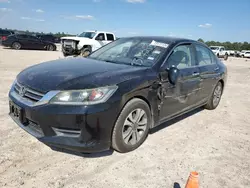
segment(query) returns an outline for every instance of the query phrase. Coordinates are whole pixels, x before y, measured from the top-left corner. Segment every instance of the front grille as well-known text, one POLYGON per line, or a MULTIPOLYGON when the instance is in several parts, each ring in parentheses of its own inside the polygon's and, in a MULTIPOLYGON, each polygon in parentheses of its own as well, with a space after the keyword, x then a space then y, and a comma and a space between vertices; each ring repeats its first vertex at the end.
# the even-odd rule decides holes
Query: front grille
POLYGON ((44 95, 44 94, 39 92, 27 87, 20 84, 21 83, 16 82, 15 86, 14 84, 14 89, 16 93, 22 97, 27 99, 33 102, 36 102, 40 100, 44 95))

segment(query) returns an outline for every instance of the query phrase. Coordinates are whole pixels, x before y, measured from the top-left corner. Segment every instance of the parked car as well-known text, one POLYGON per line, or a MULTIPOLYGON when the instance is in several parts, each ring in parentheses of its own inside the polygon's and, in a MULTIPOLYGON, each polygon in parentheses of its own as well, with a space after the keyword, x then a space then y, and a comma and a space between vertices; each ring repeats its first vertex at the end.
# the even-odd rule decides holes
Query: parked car
POLYGON ((243 57, 246 58, 250 58, 250 51, 246 51, 248 52, 245 52, 243 57))
POLYGON ((99 31, 86 31, 77 36, 63 37, 61 38, 62 44, 62 51, 64 56, 66 56, 77 55, 75 56, 81 55, 85 57, 89 55, 90 53, 107 44, 115 40, 116 40, 116 36, 112 33, 111 32, 99 31))
POLYGON ((250 51, 246 50, 242 50, 240 54, 240 57, 245 58, 246 56, 247 58, 250 51))
POLYGON ((17 50, 22 49, 38 49, 43 50, 54 51, 56 50, 56 46, 54 43, 42 40, 34 36, 26 34, 15 34, 7 37, 7 39, 2 42, 2 45, 6 47, 10 47, 17 50))
POLYGON ((164 37, 130 37, 117 40, 98 49, 86 58, 80 57, 65 59, 60 59, 35 65, 26 69, 19 73, 9 92, 10 115, 17 124, 40 141, 52 148, 59 148, 89 153, 103 151, 112 148, 119 152, 129 152, 139 147, 146 139, 150 129, 154 128, 162 123, 202 106, 211 111, 218 106, 226 84, 227 76, 227 68, 205 44, 193 40, 164 37))
POLYGON ((44 41, 48 41, 54 43, 60 43, 60 38, 53 36, 55 35, 49 34, 36 34, 35 36, 44 41))
POLYGON ((6 40, 8 36, 14 34, 14 32, 13 31, 0 29, 0 45, 2 41, 6 40))
POLYGON ((223 46, 210 46, 210 48, 218 58, 224 58, 224 60, 227 60, 229 55, 229 52, 225 50, 225 47, 223 46))

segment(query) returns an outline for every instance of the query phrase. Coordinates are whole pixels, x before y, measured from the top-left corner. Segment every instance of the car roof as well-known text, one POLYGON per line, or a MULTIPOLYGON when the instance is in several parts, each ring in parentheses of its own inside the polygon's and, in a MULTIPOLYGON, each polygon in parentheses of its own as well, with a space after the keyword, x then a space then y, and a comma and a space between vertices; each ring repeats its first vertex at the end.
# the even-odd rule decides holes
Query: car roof
POLYGON ((135 36, 131 37, 121 37, 124 38, 134 38, 143 39, 154 40, 158 41, 157 40, 168 44, 173 43, 186 42, 190 42, 201 43, 199 42, 191 39, 183 38, 172 37, 162 36, 135 36))

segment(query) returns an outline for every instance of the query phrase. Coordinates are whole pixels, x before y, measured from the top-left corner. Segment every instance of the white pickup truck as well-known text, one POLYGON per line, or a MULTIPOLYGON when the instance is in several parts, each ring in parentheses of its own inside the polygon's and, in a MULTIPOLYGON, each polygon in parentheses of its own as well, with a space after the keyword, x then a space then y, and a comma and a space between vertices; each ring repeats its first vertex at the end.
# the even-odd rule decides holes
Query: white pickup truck
POLYGON ((229 53, 230 52, 226 51, 224 46, 210 46, 210 48, 218 58, 224 58, 224 60, 227 60, 229 55, 229 53))
POLYGON ((70 36, 68 37, 63 37, 61 38, 62 50, 64 56, 79 55, 81 55, 85 57, 89 55, 90 53, 107 44, 115 40, 116 40, 116 36, 112 33, 111 32, 99 31, 86 31, 75 37, 70 36))

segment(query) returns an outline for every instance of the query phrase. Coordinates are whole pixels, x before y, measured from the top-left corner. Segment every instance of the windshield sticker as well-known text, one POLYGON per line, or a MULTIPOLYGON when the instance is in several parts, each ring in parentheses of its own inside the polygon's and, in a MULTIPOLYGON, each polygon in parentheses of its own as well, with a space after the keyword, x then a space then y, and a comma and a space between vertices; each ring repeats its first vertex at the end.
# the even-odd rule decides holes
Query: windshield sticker
POLYGON ((160 54, 162 52, 160 51, 156 50, 152 52, 155 54, 160 54))
POLYGON ((165 43, 157 42, 154 40, 150 43, 150 45, 157 46, 165 48, 167 48, 169 45, 165 43))
POLYGON ((150 60, 154 60, 154 57, 149 57, 146 59, 150 60))

